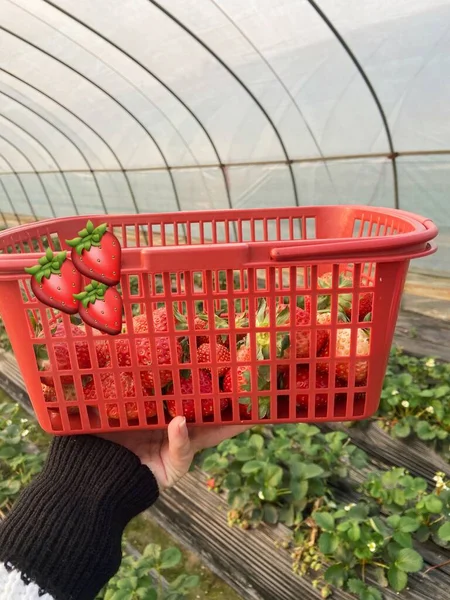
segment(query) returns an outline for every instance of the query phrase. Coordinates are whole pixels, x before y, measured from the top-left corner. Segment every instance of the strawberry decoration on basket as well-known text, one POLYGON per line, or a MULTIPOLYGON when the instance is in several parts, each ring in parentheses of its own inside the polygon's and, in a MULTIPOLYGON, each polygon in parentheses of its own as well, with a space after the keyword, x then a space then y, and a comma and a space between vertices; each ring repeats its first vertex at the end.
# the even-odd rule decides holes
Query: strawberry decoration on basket
POLYGON ((66 243, 72 248, 71 257, 74 264, 80 273, 91 279, 95 280, 110 286, 116 285, 120 282, 121 266, 121 247, 119 241, 111 232, 107 231, 107 224, 105 223, 95 227, 93 223, 89 220, 85 228, 78 232, 78 236, 71 240, 66 240, 66 243))
POLYGON ((49 248, 37 265, 24 269, 31 277, 31 288, 37 299, 46 305, 71 315, 78 313, 82 320, 93 328, 110 335, 118 335, 122 329, 123 302, 119 292, 115 286, 120 282, 121 272, 121 246, 117 237, 107 230, 107 223, 96 226, 89 219, 85 228, 78 232, 78 237, 65 241, 71 248, 71 261, 67 256, 67 250, 56 254, 49 248), (92 280, 83 290, 82 285, 82 275, 92 280))
POLYGON ((71 315, 78 313, 78 300, 73 296, 81 292, 82 282, 80 273, 76 270, 72 261, 68 259, 66 250, 55 255, 49 247, 44 256, 40 258, 37 265, 25 269, 26 272, 31 275, 31 288, 37 299, 46 305, 71 315))
POLYGON ((79 310, 79 314, 84 322, 94 328, 111 335, 116 335, 120 333, 122 329, 122 318, 123 302, 118 290, 114 287, 109 287, 96 281, 93 281, 83 289, 85 290, 74 296, 80 303, 79 310))

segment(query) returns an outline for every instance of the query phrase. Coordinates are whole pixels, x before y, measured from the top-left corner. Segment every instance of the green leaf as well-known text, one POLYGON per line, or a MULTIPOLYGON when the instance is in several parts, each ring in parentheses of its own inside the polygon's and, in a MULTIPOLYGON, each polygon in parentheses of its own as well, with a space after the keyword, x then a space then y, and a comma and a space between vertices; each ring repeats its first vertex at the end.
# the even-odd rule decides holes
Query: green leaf
POLYGON ((173 567, 180 563, 182 557, 181 553, 179 549, 174 547, 170 547, 172 548, 168 548, 162 552, 160 560, 160 569, 168 569, 173 567))
POLYGON ((155 589, 151 588, 141 587, 136 590, 136 593, 140 600, 157 600, 157 593, 155 589))
POLYGON ((248 446, 246 447, 242 447, 238 449, 235 456, 237 461, 243 462, 248 461, 256 457, 256 449, 257 448, 248 446))
POLYGON ((435 429, 426 421, 419 421, 415 428, 417 434, 420 439, 425 440, 433 440, 436 436, 435 429))
POLYGON ((329 513, 325 512, 313 512, 312 516, 318 527, 325 531, 334 531, 335 524, 335 520, 333 516, 329 513))
POLYGON ((346 571, 345 567, 342 563, 338 563, 329 567, 325 572, 324 577, 326 582, 330 583, 330 584, 339 588, 343 587, 345 581, 346 571))
POLYGON ((248 445, 257 449, 257 450, 261 450, 264 446, 264 439, 262 435, 258 434, 252 434, 249 439, 248 441, 248 445))
POLYGON ((392 433, 395 437, 400 438, 404 438, 408 437, 411 433, 411 428, 409 424, 404 420, 402 420, 395 424, 395 425, 392 429, 392 433))
POLYGON ((427 509, 430 513, 438 514, 442 512, 443 508, 443 503, 441 499, 434 495, 430 494, 430 495, 424 498, 425 505, 427 509))
POLYGON ((6 446, 0 449, 0 459, 9 459, 15 456, 17 452, 16 448, 6 446))
POLYGON ((291 492, 294 499, 297 502, 303 501, 308 492, 309 486, 308 481, 305 480, 301 481, 295 481, 291 482, 291 492))
POLYGON ((410 517, 400 517, 398 524, 398 528, 400 532, 407 533, 415 532, 420 527, 420 523, 417 519, 410 517))
POLYGON ((129 590, 125 589, 126 590, 116 590, 112 597, 111 595, 111 600, 129 600, 130 596, 129 590))
MULTIPOLYGON (((86 230, 88 234, 92 234, 94 230, 94 226, 91 220, 88 220, 86 227, 86 230)), ((81 233, 80 231, 80 235, 81 237, 81 233)))
POLYGON ((161 553, 161 547, 156 544, 148 544, 145 548, 143 554, 144 557, 150 559, 154 561, 159 561, 161 553))
POLYGON ((252 460, 243 464, 242 469, 242 473, 246 474, 255 473, 263 469, 264 468, 266 463, 256 460, 252 460))
POLYGON ((338 547, 339 543, 339 537, 331 533, 325 532, 320 535, 319 542, 319 549, 323 554, 328 555, 333 554, 338 547))
POLYGON ((437 533, 438 536, 441 540, 446 541, 450 541, 450 522, 448 521, 440 527, 437 533))
POLYGON ((242 486, 242 481, 240 477, 237 473, 236 473, 231 472, 227 474, 223 481, 223 486, 229 490, 233 490, 238 489, 242 486))
POLYGON ((361 580, 360 579, 352 578, 353 579, 349 579, 347 583, 347 587, 350 592, 354 594, 359 594, 364 591, 366 587, 365 583, 361 580))
POLYGON ((408 580, 408 577, 406 572, 402 570, 395 566, 391 566, 388 572, 388 580, 390 585, 395 592, 399 592, 406 588, 408 580))
POLYGON ((383 600, 381 592, 377 589, 373 587, 370 586, 361 592, 360 596, 360 600, 383 600))
POLYGON ((394 533, 393 538, 401 547, 406 548, 412 548, 412 537, 410 533, 397 531, 398 532, 394 533))
POLYGON ((283 470, 280 466, 271 464, 267 465, 264 471, 264 476, 265 482, 268 487, 275 487, 279 485, 283 477, 283 470))
POLYGON ((196 575, 192 575, 187 577, 183 583, 183 588, 187 590, 187 589, 191 589, 197 587, 198 587, 200 580, 199 576, 196 575))
POLYGON ((301 471, 302 474, 301 479, 310 479, 321 476, 324 472, 324 469, 318 465, 313 463, 301 463, 302 468, 301 471))
POLYGON ((417 572, 421 570, 423 566, 423 560, 420 554, 414 550, 407 548, 403 548, 398 554, 395 566, 399 569, 408 573, 412 573, 417 572))
POLYGON ((52 248, 47 248, 45 255, 46 259, 50 262, 53 258, 53 253, 51 249, 52 248))
POLYGON ((275 507, 269 504, 265 504, 263 508, 263 519, 266 523, 271 524, 276 524, 278 521, 279 516, 278 511, 275 507))
POLYGON ((353 521, 350 528, 348 529, 347 533, 348 537, 350 540, 355 542, 359 540, 361 536, 361 532, 359 524, 355 521, 353 521))

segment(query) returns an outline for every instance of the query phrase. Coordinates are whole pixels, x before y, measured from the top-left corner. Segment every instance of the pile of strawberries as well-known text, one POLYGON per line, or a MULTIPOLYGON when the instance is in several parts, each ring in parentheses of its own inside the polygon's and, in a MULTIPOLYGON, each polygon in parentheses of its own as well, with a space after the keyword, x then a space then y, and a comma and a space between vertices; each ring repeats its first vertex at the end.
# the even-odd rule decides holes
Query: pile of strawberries
MULTIPOLYGON (((148 420, 157 415, 156 403, 160 390, 168 415, 176 416, 179 406, 188 421, 202 420, 195 410, 193 370, 197 368, 202 418, 213 419, 215 406, 212 396, 215 387, 220 394, 219 409, 226 412, 230 405, 228 394, 239 393, 240 419, 268 417, 273 393, 290 395, 295 394, 299 413, 308 408, 312 390, 315 394, 315 407, 327 408, 328 394, 316 390, 366 385, 371 336, 364 323, 370 321, 372 309, 372 292, 361 294, 358 300, 358 315, 352 319, 353 295, 342 290, 338 297, 338 327, 335 337, 331 338, 331 295, 324 292, 332 283, 331 274, 325 274, 318 282, 324 293, 318 295, 316 311, 312 311, 309 295, 304 298, 303 307, 290 305, 280 302, 273 307, 261 301, 253 320, 257 333, 249 334, 250 318, 247 312, 236 314, 232 335, 227 315, 214 313, 214 327, 208 314, 200 311, 194 317, 194 334, 186 335, 189 324, 186 316, 175 310, 172 316, 175 337, 164 336, 170 330, 166 307, 153 310, 153 329, 157 335, 147 337, 149 326, 147 313, 133 317, 133 330, 138 336, 131 343, 127 337, 111 338, 98 334, 94 341, 96 357, 92 360, 83 325, 70 325, 79 369, 87 372, 82 377, 84 399, 87 403, 105 400, 109 419, 116 420, 120 417, 119 404, 123 401, 128 421, 138 420, 137 396, 144 395, 144 414, 148 420), (136 386, 132 371, 122 370, 120 374, 120 390, 108 368, 116 365, 122 368, 137 366, 140 371, 140 385, 136 386), (276 381, 272 381, 270 363, 276 358, 276 381), (357 360, 350 361, 353 334, 357 338, 354 344, 357 360), (252 406, 251 398, 256 391, 260 393, 258 407, 252 406), (351 320, 361 323, 357 329, 344 326, 351 320), (317 328, 311 332, 311 317, 317 315, 317 328), (331 374, 329 357, 334 355, 335 371, 331 374), (276 334, 270 333, 271 318, 275 318, 276 334), (258 373, 251 373, 254 358, 258 363, 258 373), (295 337, 292 341, 291 318, 295 321, 295 337), (95 377, 88 371, 97 367, 101 370, 95 377), (314 373, 309 363, 314 355, 316 359, 314 373), (334 353, 329 352, 332 338, 336 343, 334 353), (181 393, 180 403, 174 399, 178 389, 181 393), (236 347, 230 347, 230 337, 236 340, 236 347), (155 369, 154 351, 159 368, 155 369), (355 380, 349 381, 351 371, 355 380), (236 366, 231 368, 232 358, 236 366)), ((68 371, 60 377, 66 400, 75 400, 68 341, 53 342, 58 371, 68 371)), ((45 359, 40 363, 43 392, 46 402, 56 401, 54 380, 44 372, 49 369, 49 361, 45 359)), ((51 334, 56 338, 67 336, 64 324, 60 321, 51 334)), ((352 287, 352 277, 341 275, 338 284, 340 288, 352 287)))

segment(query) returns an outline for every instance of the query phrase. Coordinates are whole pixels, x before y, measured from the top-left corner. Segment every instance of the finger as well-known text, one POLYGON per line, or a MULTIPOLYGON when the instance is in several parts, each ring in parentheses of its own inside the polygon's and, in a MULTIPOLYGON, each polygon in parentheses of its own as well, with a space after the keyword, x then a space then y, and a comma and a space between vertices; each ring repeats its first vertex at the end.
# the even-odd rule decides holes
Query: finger
POLYGON ((189 469, 194 454, 191 443, 186 423, 186 418, 178 416, 173 419, 169 424, 168 429, 168 456, 171 469, 173 469, 178 477, 183 476, 189 469))
POLYGON ((230 426, 207 427, 191 427, 189 434, 194 452, 217 445, 224 440, 235 436, 248 430, 254 426, 252 425, 228 425, 230 426))

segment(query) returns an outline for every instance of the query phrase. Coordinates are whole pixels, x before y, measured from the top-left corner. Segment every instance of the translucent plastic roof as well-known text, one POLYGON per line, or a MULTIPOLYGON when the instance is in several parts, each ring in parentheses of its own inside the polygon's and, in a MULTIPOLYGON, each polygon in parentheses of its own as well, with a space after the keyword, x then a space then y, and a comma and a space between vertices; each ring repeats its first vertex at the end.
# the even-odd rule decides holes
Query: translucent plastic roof
POLYGON ((85 213, 145 212, 217 208, 349 203, 396 207, 430 216, 441 227, 440 253, 425 262, 426 267, 448 272, 450 217, 450 2, 446 0, 309 0, 121 0, 0 0, 0 224, 11 225, 31 219, 85 213))

